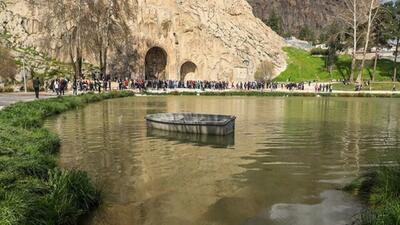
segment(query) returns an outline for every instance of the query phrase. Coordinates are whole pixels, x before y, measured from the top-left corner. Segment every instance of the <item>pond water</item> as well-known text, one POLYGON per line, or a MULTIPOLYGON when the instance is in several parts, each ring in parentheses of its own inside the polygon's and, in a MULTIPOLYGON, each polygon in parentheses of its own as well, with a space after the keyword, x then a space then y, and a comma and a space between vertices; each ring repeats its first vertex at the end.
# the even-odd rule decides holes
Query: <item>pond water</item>
POLYGON ((338 189, 378 163, 392 163, 400 146, 400 101, 395 99, 353 98, 299 98, 237 97, 136 97, 103 101, 46 120, 46 127, 60 135, 62 142, 59 163, 64 168, 77 168, 88 172, 104 194, 104 204, 84 223, 92 225, 269 225, 338 225, 351 223, 352 218, 362 207, 358 201, 338 189), (147 129, 144 117, 148 114, 161 112, 191 112, 237 115, 235 135, 226 138, 168 133, 147 129))

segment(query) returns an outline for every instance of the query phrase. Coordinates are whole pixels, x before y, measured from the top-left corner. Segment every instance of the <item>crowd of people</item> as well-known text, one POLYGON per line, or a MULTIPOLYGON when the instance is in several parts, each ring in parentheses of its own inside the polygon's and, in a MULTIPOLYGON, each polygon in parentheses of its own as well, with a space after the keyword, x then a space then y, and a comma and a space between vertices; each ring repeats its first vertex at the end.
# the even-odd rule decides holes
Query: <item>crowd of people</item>
POLYGON ((332 84, 316 84, 315 87, 315 92, 331 92, 333 91, 333 87, 332 84))
POLYGON ((54 79, 49 81, 48 82, 45 89, 50 90, 58 95, 65 95, 65 91, 68 90, 68 86, 69 80, 65 78, 56 78, 58 79, 54 79))
MULTIPOLYGON (((94 77, 94 79, 86 79, 70 80, 66 78, 59 78, 48 81, 46 85, 46 90, 51 91, 59 95, 64 95, 66 90, 68 90, 69 86, 75 96, 79 92, 99 92, 111 90, 113 89, 122 90, 132 89, 141 91, 146 90, 156 90, 179 89, 202 90, 239 90, 243 91, 256 90, 269 90, 274 91, 278 90, 289 91, 297 91, 312 90, 312 82, 287 83, 269 82, 260 81, 238 82, 214 81, 204 81, 196 80, 198 81, 190 80, 186 81, 170 80, 155 80, 133 79, 99 79, 94 77), (308 89, 306 87, 308 83, 308 89)), ((331 84, 321 84, 315 83, 314 88, 315 92, 332 92, 333 88, 331 84)))

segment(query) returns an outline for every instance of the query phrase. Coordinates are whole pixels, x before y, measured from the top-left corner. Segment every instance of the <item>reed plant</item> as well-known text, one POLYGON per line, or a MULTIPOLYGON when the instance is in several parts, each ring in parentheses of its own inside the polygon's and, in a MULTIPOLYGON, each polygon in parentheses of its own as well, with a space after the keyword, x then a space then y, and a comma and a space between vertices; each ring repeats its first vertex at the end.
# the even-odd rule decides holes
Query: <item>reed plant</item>
POLYGON ((377 169, 364 175, 349 185, 345 189, 360 197, 367 205, 367 209, 360 213, 356 218, 355 224, 362 225, 400 225, 400 166, 382 166, 377 169))

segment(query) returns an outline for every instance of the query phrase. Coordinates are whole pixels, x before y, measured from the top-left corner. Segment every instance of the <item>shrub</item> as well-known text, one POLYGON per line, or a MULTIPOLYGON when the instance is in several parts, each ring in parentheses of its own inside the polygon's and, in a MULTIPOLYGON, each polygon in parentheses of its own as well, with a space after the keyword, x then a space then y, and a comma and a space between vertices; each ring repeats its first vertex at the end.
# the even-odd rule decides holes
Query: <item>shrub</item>
POLYGON ((385 167, 383 166, 375 171, 366 174, 349 185, 345 189, 352 192, 363 199, 370 207, 356 217, 356 224, 363 225, 377 225, 394 224, 392 225, 400 224, 400 169, 398 166, 394 167, 385 167))
POLYGON ((4 88, 0 87, 0 93, 6 92, 11 93, 9 92, 14 92, 14 89, 11 87, 2 87, 4 88))
POLYGON ((328 51, 329 53, 328 49, 317 48, 313 48, 313 50, 312 48, 310 52, 312 56, 313 55, 321 55, 325 56, 328 55, 328 51))

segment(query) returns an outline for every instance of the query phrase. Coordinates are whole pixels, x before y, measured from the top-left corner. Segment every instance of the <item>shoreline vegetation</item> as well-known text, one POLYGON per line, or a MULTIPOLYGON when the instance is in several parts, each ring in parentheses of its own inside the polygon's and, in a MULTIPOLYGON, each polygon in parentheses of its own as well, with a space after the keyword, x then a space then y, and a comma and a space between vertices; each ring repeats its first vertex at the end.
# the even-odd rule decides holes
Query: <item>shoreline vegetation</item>
POLYGON ((393 166, 383 166, 383 165, 378 168, 370 171, 360 177, 344 188, 343 190, 351 193, 362 200, 367 205, 367 209, 356 216, 354 224, 359 225, 400 225, 400 172, 399 165, 393 166))
POLYGON ((29 102, 21 102, 7 107, 0 111, 0 225, 75 225, 79 219, 100 204, 100 193, 94 186, 85 172, 57 168, 56 160, 60 145, 60 141, 57 135, 41 127, 48 116, 56 115, 71 109, 84 106, 90 103, 113 98, 133 96, 133 92, 122 91, 124 92, 111 92, 100 94, 89 93, 84 95, 54 98, 29 102))

